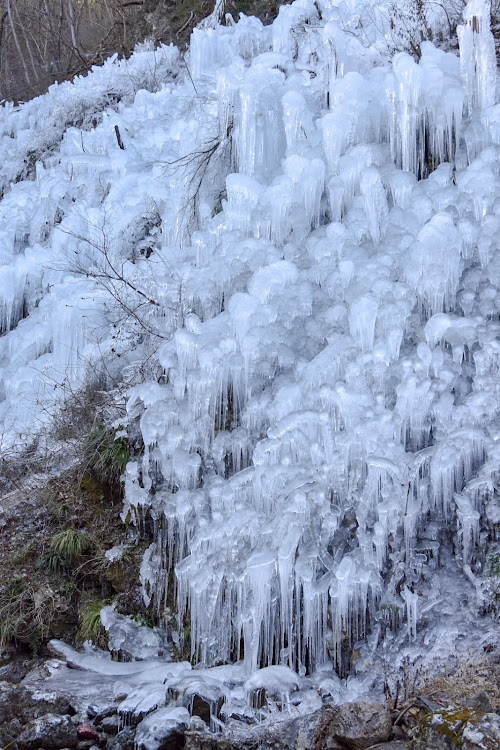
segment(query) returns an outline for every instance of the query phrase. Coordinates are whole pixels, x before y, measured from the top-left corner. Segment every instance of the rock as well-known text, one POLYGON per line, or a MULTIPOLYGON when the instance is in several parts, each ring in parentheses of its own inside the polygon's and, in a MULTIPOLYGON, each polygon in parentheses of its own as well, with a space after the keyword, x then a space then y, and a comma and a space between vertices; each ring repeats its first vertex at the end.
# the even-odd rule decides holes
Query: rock
POLYGON ((479 716, 475 722, 468 722, 463 731, 462 736, 462 750, 498 750, 500 747, 500 716, 495 713, 487 713, 483 716, 479 716))
POLYGON ((471 709, 475 711, 487 713, 491 713, 492 709, 490 701, 488 696, 486 692, 482 691, 466 701, 466 706, 471 709))
POLYGON ((0 682, 0 725, 10 721, 15 718, 19 719, 24 726, 30 721, 46 714, 65 715, 75 715, 75 710, 67 699, 53 693, 39 690, 20 685, 13 685, 8 682, 0 682))
POLYGON ((34 750, 38 748, 60 749, 76 747, 78 740, 78 736, 76 728, 68 715, 63 716, 52 714, 46 714, 29 723, 19 736, 16 743, 20 750, 34 750))
POLYGON ((323 733, 325 740, 325 747, 329 749, 336 747, 328 740, 333 740, 351 750, 364 750, 372 745, 388 741, 392 728, 390 712, 384 705, 359 702, 357 703, 345 703, 332 713, 332 718, 324 728, 323 733))
POLYGON ((476 712, 466 708, 450 708, 444 711, 436 712, 424 718, 418 727, 413 730, 412 735, 413 741, 412 750, 454 750, 457 746, 464 750, 498 750, 500 746, 500 718, 497 714, 476 712))
POLYGON ((108 739, 108 735, 104 732, 99 732, 96 745, 97 744, 100 748, 105 748, 107 745, 108 739))
POLYGON ((103 719, 104 719, 117 714, 117 705, 111 705, 104 708, 97 710, 92 718, 95 725, 100 725, 103 719))
POLYGON ((2 745, 6 748, 12 745, 22 730, 23 726, 17 717, 12 720, 0 725, 0 745, 2 745))
POLYGON ((136 730, 135 745, 138 750, 178 750, 182 738, 186 729, 189 725, 190 718, 189 711, 185 708, 160 708, 150 714, 138 724, 136 730))
POLYGON ((79 740, 88 740, 96 742, 98 738, 98 733, 94 726, 88 723, 81 723, 77 728, 77 732, 79 740))
POLYGON ((114 737, 108 741, 107 750, 134 750, 134 746, 135 730, 130 727, 126 727, 114 737))
MULTIPOLYGON (((258 725, 243 727, 230 740, 226 737, 212 734, 204 730, 202 726, 197 726, 191 719, 190 730, 185 732, 185 750, 310 750, 321 747, 315 743, 315 739, 323 710, 291 719, 278 721, 272 724, 258 725)), ((345 748, 332 739, 328 750, 345 750, 345 748)))
POLYGON ((101 722, 101 726, 102 730, 108 734, 115 735, 118 733, 120 724, 120 719, 116 713, 114 715, 103 718, 101 722))
POLYGON ((185 743, 184 750, 220 750, 219 741, 214 735, 204 731, 196 730, 186 731, 184 738, 185 743))

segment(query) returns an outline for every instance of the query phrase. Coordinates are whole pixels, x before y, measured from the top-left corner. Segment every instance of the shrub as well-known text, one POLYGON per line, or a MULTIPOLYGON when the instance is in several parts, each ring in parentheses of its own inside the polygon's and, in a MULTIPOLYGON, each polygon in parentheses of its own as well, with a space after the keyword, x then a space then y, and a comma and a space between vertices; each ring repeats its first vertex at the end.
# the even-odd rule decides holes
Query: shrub
POLYGON ((103 484, 114 485, 118 483, 130 457, 127 441, 121 437, 117 437, 114 430, 101 424, 94 427, 88 436, 85 445, 85 453, 89 468, 99 481, 103 484))
POLYGON ((92 542, 88 535, 83 531, 72 529, 66 529, 53 535, 50 541, 50 553, 55 556, 59 557, 64 565, 72 565, 93 546, 92 542))
POLYGON ((105 632, 100 619, 100 612, 102 608, 109 604, 108 600, 95 599, 89 601, 82 607, 80 616, 81 620, 79 635, 82 641, 90 641, 97 645, 102 645, 105 640, 105 632))

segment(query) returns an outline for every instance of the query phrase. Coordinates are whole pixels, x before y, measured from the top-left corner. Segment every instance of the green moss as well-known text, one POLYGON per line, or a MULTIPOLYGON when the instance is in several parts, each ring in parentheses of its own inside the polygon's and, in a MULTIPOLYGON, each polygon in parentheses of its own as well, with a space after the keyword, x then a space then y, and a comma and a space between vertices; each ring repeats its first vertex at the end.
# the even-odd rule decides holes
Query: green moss
POLYGON ((451 744, 451 746, 459 748, 463 746, 462 732, 467 722, 474 723, 474 719, 481 715, 464 707, 460 707, 451 711, 444 711, 426 715, 421 722, 421 726, 424 731, 432 731, 448 740, 451 744))

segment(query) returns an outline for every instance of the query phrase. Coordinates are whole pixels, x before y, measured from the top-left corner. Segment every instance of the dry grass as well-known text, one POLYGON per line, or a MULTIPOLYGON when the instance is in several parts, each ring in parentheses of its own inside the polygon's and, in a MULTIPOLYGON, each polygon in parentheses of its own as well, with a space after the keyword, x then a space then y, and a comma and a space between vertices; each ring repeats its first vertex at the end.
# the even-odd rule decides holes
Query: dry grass
POLYGON ((500 654, 498 650, 477 655, 471 653, 469 657, 460 662, 455 672, 451 675, 424 679, 420 693, 444 704, 453 704, 459 706, 465 706, 467 702, 483 691, 488 697, 493 711, 500 711, 500 654))

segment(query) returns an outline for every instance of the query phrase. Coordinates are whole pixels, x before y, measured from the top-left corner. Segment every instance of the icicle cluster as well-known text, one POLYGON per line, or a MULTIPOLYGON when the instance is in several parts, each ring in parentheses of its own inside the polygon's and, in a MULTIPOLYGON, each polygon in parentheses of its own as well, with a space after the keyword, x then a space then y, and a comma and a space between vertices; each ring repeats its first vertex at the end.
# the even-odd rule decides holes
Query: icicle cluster
MULTIPOLYGON (((350 652, 389 607, 413 644, 426 592, 421 571, 436 572, 445 534, 455 538, 455 564, 472 572, 487 504, 497 502, 492 477, 498 457, 499 304, 500 300, 499 191, 500 111, 495 99, 496 70, 485 2, 468 3, 459 58, 424 42, 419 62, 402 52, 389 62, 342 29, 338 3, 299 0, 283 7, 271 28, 243 15, 237 24, 193 31, 189 64, 191 77, 153 93, 138 91, 133 106, 108 113, 94 130, 69 129, 56 156, 36 173, 36 181, 16 184, 0 203, 0 230, 10 248, 0 266, 0 343, 2 419, 28 421, 18 404, 49 385, 42 373, 60 373, 59 384, 105 352, 120 377, 130 377, 141 357, 156 364, 128 396, 129 429, 142 437, 145 453, 126 467, 124 518, 138 525, 149 515, 156 535, 143 560, 141 575, 145 601, 166 617, 166 603, 175 600, 177 638, 190 625, 191 657, 205 666, 242 660, 248 675, 263 667, 285 704, 292 683, 287 667, 304 676, 331 659, 341 675, 348 674, 350 652), (114 126, 118 126, 126 149, 118 149, 114 126), (134 311, 125 326, 124 309, 134 311)), ((250 678, 249 695, 263 686, 250 678)))

